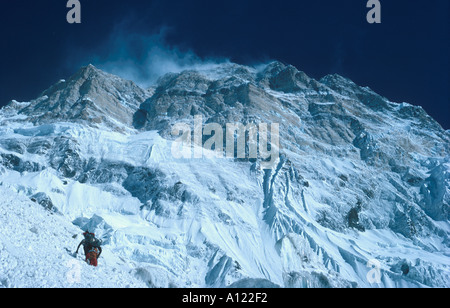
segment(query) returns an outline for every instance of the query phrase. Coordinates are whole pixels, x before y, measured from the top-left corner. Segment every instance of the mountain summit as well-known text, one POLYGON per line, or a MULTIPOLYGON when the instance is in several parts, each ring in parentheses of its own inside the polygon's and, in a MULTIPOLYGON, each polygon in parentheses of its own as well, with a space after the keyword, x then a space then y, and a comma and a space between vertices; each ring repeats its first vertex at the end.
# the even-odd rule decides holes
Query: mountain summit
POLYGON ((131 125, 133 116, 140 105, 150 94, 136 85, 131 81, 127 81, 99 70, 92 65, 80 68, 80 70, 67 80, 61 80, 50 88, 44 91, 38 99, 31 101, 29 105, 19 111, 19 114, 27 116, 27 120, 36 124, 69 121, 75 122, 80 121, 91 125, 103 123, 108 126, 117 128, 122 125, 131 125))
MULTIPOLYGON (((256 68, 226 63, 161 76, 156 84, 146 90, 129 81, 102 71, 91 65, 84 67, 67 80, 61 80, 30 102, 12 102, 0 111, 0 186, 8 198, 0 198, 0 210, 13 216, 0 215, 0 233, 0 258, 8 254, 10 267, 0 265, 0 286, 40 286, 40 282, 32 280, 33 274, 47 271, 49 262, 73 262, 66 250, 77 245, 78 241, 55 236, 55 246, 32 247, 52 260, 38 259, 32 250, 18 256, 19 246, 37 234, 50 232, 36 221, 49 222, 64 233, 90 229, 103 239, 105 252, 99 262, 107 271, 102 274, 118 272, 127 274, 98 285, 166 287, 259 287, 263 286, 306 287, 449 287, 450 275, 450 135, 420 107, 404 103, 398 104, 339 75, 328 75, 317 81, 291 65, 274 62, 256 68), (262 158, 246 159, 203 156, 197 159, 175 158, 172 151, 176 138, 171 134, 175 125, 182 123, 195 130, 198 117, 204 126, 213 124, 224 129, 228 123, 255 124, 279 124, 280 154, 272 169, 261 168, 262 158), (18 224, 28 229, 18 233, 19 240, 1 243, 17 234, 9 233, 18 224), (19 212, 28 207, 37 221, 19 212)), ((68 282, 52 276, 51 286, 68 286, 68 282)))

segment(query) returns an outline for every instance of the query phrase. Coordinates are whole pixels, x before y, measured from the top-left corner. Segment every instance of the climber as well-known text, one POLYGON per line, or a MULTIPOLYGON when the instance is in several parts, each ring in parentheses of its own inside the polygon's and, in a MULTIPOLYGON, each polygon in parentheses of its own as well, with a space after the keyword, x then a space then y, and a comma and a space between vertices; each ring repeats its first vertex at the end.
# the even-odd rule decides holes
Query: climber
POLYGON ((102 252, 101 243, 101 241, 96 238, 94 234, 87 231, 83 233, 83 234, 85 238, 81 241, 74 255, 78 254, 79 249, 81 245, 83 245, 85 256, 85 260, 88 264, 94 266, 94 267, 98 266, 97 261, 100 256, 102 252))

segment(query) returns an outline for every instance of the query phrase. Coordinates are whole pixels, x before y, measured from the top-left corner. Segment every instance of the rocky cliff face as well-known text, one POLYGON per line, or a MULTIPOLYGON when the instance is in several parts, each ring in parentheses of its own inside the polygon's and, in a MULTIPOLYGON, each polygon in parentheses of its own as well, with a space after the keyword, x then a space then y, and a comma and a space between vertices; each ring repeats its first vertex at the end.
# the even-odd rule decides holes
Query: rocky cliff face
POLYGON ((34 199, 82 227, 97 228, 96 234, 105 234, 110 252, 130 262, 137 272, 136 277, 158 277, 161 286, 216 286, 268 284, 290 287, 417 286, 448 286, 450 280, 449 257, 450 135, 420 107, 395 103, 339 75, 330 75, 316 81, 294 67, 275 62, 258 69, 229 63, 216 66, 210 70, 190 71, 162 76, 154 87, 144 90, 134 84, 90 66, 83 68, 68 80, 57 83, 32 102, 12 102, 0 111, 0 180, 3 185, 34 199), (250 160, 217 158, 176 159, 171 155, 172 129, 177 122, 193 125, 194 116, 202 115, 203 124, 217 123, 223 127, 228 123, 280 123, 281 154, 273 168, 264 170, 259 159, 250 160), (369 278, 374 260, 378 262, 376 283, 369 278))
MULTIPOLYGON (((150 96, 149 92, 140 88, 132 82, 124 80, 116 76, 108 74, 98 69, 91 65, 79 69, 80 70, 68 80, 62 80, 43 92, 39 98, 31 102, 25 106, 20 106, 17 114, 26 116, 26 121, 36 124, 46 124, 63 121, 78 122, 94 126, 105 122, 108 127, 118 129, 131 125, 133 116, 143 101, 150 96)), ((9 106, 13 107, 14 103, 9 106)))

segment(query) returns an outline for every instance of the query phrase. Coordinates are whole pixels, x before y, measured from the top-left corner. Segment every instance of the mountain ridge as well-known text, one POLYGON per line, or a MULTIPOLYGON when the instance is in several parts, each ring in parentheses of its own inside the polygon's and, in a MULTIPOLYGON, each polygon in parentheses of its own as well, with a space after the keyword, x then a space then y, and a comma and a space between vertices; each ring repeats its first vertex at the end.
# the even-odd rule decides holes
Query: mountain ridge
MULTIPOLYGON (((22 113, 28 113, 32 108, 38 113, 41 106, 48 109, 64 109, 64 107, 57 106, 61 101, 49 99, 48 96, 60 95, 60 91, 67 87, 73 87, 73 83, 82 83, 74 87, 80 92, 76 100, 71 100, 72 97, 64 97, 60 100, 70 100, 70 106, 86 97, 89 102, 89 91, 93 88, 106 88, 103 90, 110 90, 112 81, 120 81, 139 93, 136 100, 131 100, 132 104, 128 107, 135 108, 151 98, 156 90, 165 84, 164 80, 168 78, 183 78, 183 75, 195 74, 205 81, 213 75, 210 71, 219 69, 220 73, 212 77, 221 77, 217 80, 223 80, 231 76, 245 76, 243 80, 252 82, 259 87, 265 87, 287 93, 292 92, 300 92, 308 89, 294 84, 302 80, 314 84, 313 89, 321 89, 328 88, 340 94, 351 94, 356 97, 369 93, 371 95, 376 96, 374 104, 378 106, 387 107, 388 99, 380 96, 367 87, 360 87, 349 79, 337 74, 327 75, 318 80, 308 77, 305 73, 298 70, 293 66, 284 64, 275 60, 266 65, 264 70, 258 71, 252 68, 232 63, 228 63, 197 71, 191 69, 177 73, 169 73, 160 77, 155 86, 145 89, 129 81, 103 71, 90 64, 83 67, 66 81, 63 79, 42 92, 40 96, 31 102, 39 102, 23 108, 22 113), (93 85, 88 82, 92 79, 106 80, 110 82, 103 85, 93 85), (277 82, 283 85, 283 89, 276 85, 277 82), (272 78, 271 82, 265 79, 268 78, 272 78), (341 92, 347 89, 347 93, 341 92), (83 86, 88 89, 83 90, 83 86)), ((404 116, 421 116, 430 121, 434 121, 434 126, 440 125, 419 106, 402 103, 404 116)), ((4 107, 10 108, 19 103, 13 100, 4 107)), ((76 116, 87 117, 81 112, 72 116, 71 120, 75 120, 76 116)), ((116 100, 111 100, 109 107, 117 104, 116 100)), ((175 85, 170 85, 172 92, 175 85)), ((90 121, 98 119, 90 117, 90 121)), ((127 118, 126 124, 130 123, 127 118)), ((326 93, 329 95, 334 93, 326 93)))

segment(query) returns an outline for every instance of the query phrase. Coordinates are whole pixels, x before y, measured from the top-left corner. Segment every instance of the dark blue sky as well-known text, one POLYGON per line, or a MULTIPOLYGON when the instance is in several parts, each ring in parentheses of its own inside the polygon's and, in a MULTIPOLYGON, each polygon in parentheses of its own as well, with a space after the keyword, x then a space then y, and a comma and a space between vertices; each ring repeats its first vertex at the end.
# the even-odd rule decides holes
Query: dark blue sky
POLYGON ((275 59, 292 64, 312 77, 319 78, 330 73, 338 73, 351 79, 360 85, 369 86, 378 93, 396 102, 406 102, 423 106, 444 128, 449 129, 449 62, 450 48, 449 22, 450 0, 382 0, 382 24, 368 24, 366 20, 366 0, 294 0, 290 1, 240 0, 215 1, 129 0, 125 1, 101 0, 82 0, 82 24, 69 25, 66 21, 66 0, 3 1, 0 5, 1 68, 0 77, 0 106, 12 99, 30 100, 59 79, 70 77, 80 66, 90 63, 100 65, 120 63, 138 67, 146 61, 156 45, 158 50, 182 59, 226 59, 243 64, 254 64, 275 59))

